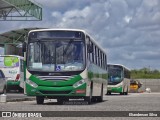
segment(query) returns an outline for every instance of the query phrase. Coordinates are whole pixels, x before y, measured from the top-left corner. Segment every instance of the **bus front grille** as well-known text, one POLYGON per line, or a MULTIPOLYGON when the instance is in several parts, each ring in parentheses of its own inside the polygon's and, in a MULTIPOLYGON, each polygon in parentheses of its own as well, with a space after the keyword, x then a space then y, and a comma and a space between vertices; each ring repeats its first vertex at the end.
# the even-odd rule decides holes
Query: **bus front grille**
POLYGON ((39 78, 41 80, 53 81, 54 80, 68 80, 74 78, 74 76, 37 76, 37 78, 39 78))
POLYGON ((43 94, 68 94, 72 91, 39 91, 43 94))

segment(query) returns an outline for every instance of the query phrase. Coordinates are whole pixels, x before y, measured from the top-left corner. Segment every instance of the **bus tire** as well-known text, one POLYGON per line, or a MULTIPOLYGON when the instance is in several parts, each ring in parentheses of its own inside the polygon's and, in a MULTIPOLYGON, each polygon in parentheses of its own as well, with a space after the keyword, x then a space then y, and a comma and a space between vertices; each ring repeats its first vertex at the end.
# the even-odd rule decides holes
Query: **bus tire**
POLYGON ((124 93, 125 92, 120 92, 120 95, 123 95, 124 93))
POLYGON ((107 95, 111 95, 111 92, 107 92, 107 95))
POLYGON ((85 100, 88 104, 91 104, 92 100, 89 96, 87 96, 86 95, 85 100))
POLYGON ((123 95, 128 95, 128 91, 123 93, 125 94, 123 95))
POLYGON ((59 104, 63 104, 63 99, 57 99, 57 103, 59 104))
POLYGON ((43 104, 44 102, 44 96, 36 96, 36 100, 37 104, 43 104))
POLYGON ((18 90, 19 93, 24 93, 24 89, 20 88, 18 90))
POLYGON ((101 86, 101 93, 99 97, 98 95, 97 101, 99 102, 103 102, 103 83, 101 86))
POLYGON ((124 92, 124 95, 128 95, 128 88, 126 92, 124 92))

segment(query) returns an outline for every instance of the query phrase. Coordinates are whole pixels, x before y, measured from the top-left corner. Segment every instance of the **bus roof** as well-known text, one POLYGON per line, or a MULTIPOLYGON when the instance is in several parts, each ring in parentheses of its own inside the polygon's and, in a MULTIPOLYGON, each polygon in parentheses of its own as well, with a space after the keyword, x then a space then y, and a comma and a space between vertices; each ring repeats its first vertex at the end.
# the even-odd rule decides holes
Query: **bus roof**
POLYGON ((97 41, 94 41, 96 40, 92 38, 91 35, 88 34, 85 30, 79 29, 74 29, 60 28, 55 28, 53 29, 42 29, 30 30, 28 34, 31 32, 45 31, 57 31, 55 30, 60 31, 78 31, 82 32, 86 35, 87 35, 91 38, 93 43, 97 46, 98 46, 98 48, 106 54, 106 53, 102 48, 100 45, 98 45, 97 41))
POLYGON ((120 66, 130 71, 130 69, 125 66, 121 64, 114 64, 108 63, 107 66, 109 65, 120 66))
POLYGON ((24 60, 24 57, 17 55, 0 55, 0 57, 17 57, 23 60, 24 60))
POLYGON ((48 28, 44 29, 39 29, 31 30, 27 33, 29 34, 31 32, 35 32, 48 31, 78 31, 86 33, 84 30, 80 29, 73 29, 59 28, 55 28, 53 29, 48 28))

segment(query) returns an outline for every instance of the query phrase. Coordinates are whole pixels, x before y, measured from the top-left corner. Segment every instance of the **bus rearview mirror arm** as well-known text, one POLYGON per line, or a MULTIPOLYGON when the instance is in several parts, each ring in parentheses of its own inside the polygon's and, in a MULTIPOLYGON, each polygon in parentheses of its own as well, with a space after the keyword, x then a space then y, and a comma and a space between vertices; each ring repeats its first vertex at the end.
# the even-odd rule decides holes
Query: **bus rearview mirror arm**
POLYGON ((22 51, 23 53, 26 52, 26 42, 23 42, 22 51))

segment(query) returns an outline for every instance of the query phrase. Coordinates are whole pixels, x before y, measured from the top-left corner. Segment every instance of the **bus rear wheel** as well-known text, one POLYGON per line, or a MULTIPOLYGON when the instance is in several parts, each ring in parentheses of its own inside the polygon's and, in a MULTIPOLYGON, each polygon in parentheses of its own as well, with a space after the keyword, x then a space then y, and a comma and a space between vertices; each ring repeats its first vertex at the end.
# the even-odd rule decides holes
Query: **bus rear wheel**
POLYGON ((36 96, 36 100, 37 104, 43 104, 44 102, 44 97, 42 96, 36 96))

